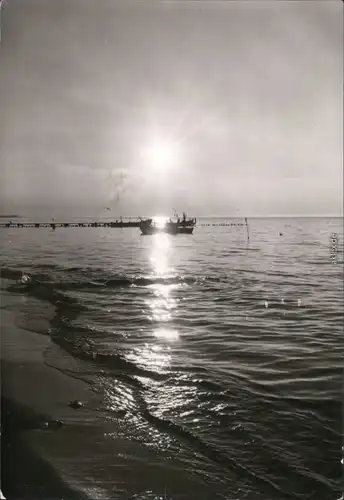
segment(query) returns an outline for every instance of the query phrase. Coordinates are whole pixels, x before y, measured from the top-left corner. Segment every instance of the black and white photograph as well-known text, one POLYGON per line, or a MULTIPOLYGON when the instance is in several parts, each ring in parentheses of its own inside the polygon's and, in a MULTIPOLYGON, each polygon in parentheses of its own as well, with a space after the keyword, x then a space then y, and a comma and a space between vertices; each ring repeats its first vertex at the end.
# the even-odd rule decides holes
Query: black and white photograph
POLYGON ((335 0, 1 0, 0 5, 0 238, 1 498, 8 500, 344 500, 344 430, 343 149, 343 1, 335 0))

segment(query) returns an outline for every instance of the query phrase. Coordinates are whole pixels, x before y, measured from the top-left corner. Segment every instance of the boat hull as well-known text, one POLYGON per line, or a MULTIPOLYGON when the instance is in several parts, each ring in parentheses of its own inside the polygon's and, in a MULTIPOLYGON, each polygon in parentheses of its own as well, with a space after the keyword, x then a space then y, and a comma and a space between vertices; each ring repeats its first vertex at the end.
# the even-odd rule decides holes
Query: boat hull
POLYGON ((190 226, 178 226, 177 231, 177 233, 182 234, 192 234, 194 229, 194 226, 188 225, 190 226))
POLYGON ((196 219, 187 219, 185 213, 183 213, 183 219, 180 221, 179 217, 177 221, 169 220, 164 225, 160 226, 156 224, 150 219, 145 220, 141 220, 140 228, 143 235, 149 235, 161 233, 174 234, 192 234, 196 223, 196 219))
POLYGON ((194 227, 192 226, 179 226, 175 224, 167 224, 162 227, 158 227, 148 224, 141 224, 140 227, 142 235, 152 235, 161 233, 165 233, 174 235, 179 234, 192 234, 194 227))

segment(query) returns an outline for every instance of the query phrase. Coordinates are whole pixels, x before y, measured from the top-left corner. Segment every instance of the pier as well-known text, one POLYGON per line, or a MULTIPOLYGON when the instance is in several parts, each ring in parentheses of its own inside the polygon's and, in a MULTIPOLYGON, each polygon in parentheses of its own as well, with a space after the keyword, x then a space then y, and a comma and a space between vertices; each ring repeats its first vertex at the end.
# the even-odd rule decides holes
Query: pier
MULTIPOLYGON (((115 221, 106 221, 98 222, 100 221, 88 222, 58 222, 54 221, 50 222, 0 222, 0 228, 50 228, 54 230, 58 228, 135 228, 139 228, 142 220, 117 220, 115 221)), ((235 222, 224 223, 200 223, 196 224, 196 227, 247 227, 247 223, 235 222)))
POLYGON ((0 223, 0 228, 49 228, 53 229, 62 228, 77 228, 79 227, 84 228, 88 227, 97 228, 128 228, 139 227, 141 222, 140 220, 130 221, 119 221, 115 221, 89 222, 54 222, 56 221, 48 222, 12 222, 0 223))
POLYGON ((244 227, 247 225, 244 223, 203 223, 196 226, 200 227, 198 226, 205 227, 244 227))

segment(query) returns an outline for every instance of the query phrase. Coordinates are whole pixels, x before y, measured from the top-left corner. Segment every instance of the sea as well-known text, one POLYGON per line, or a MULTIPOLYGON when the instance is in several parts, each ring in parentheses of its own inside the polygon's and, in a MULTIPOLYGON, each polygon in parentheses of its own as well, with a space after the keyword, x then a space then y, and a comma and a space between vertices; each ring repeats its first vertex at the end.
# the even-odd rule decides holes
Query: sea
POLYGON ((59 431, 60 454, 49 455, 49 440, 41 442, 44 452, 63 479, 91 499, 160 500, 338 500, 342 496, 343 301, 343 218, 250 218, 247 229, 240 219, 199 218, 193 235, 166 235, 141 236, 139 228, 39 228, 0 229, 1 292, 14 299, 11 308, 19 328, 51 338, 51 347, 44 352, 44 364, 72 378, 78 378, 91 386, 102 402, 101 419, 70 423, 67 436, 59 431))

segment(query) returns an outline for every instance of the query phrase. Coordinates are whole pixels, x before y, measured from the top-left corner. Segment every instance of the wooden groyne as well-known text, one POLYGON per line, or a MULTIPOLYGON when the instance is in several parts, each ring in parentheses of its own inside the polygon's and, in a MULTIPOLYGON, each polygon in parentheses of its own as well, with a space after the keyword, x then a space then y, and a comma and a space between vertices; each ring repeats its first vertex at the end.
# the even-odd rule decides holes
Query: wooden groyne
MULTIPOLYGON (((141 220, 130 221, 116 220, 117 221, 87 222, 54 222, 56 221, 48 222, 0 222, 0 228, 50 228, 54 230, 58 228, 136 228, 140 228, 141 220)), ((196 227, 246 227, 248 228, 248 223, 234 222, 227 223, 198 223, 196 227)))
POLYGON ((206 227, 244 227, 247 225, 244 223, 202 223, 197 225, 197 226, 206 227))
POLYGON ((27 222, 12 222, 0 223, 0 228, 49 228, 53 229, 60 228, 77 228, 79 227, 84 228, 88 227, 97 228, 128 228, 139 227, 141 222, 142 221, 129 221, 93 222, 27 222))

